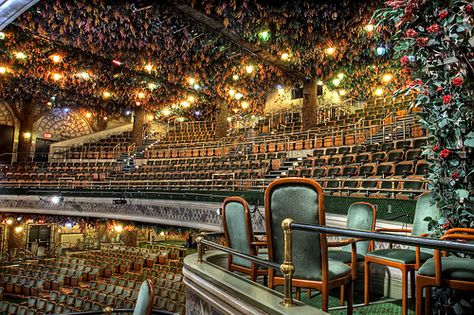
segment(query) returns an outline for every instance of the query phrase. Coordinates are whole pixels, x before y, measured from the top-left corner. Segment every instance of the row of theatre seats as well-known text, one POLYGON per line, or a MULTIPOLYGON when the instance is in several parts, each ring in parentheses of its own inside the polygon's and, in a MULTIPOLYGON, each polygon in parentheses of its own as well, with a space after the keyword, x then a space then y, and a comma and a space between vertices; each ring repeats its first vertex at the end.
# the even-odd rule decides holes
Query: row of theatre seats
POLYGON ((185 310, 185 298, 182 272, 183 260, 186 253, 186 249, 173 246, 160 246, 156 248, 143 248, 114 245, 109 247, 104 246, 103 250, 74 253, 69 257, 62 257, 55 260, 44 260, 39 264, 22 264, 18 266, 2 267, 1 272, 1 290, 5 289, 5 295, 27 299, 22 305, 4 301, 0 301, 0 314, 53 314, 68 313, 80 311, 98 311, 107 306, 115 308, 134 308, 142 281, 149 278, 154 284, 154 308, 183 314, 185 310), (60 279, 48 285, 46 273, 56 274, 60 279), (94 270, 87 272, 92 265, 102 265, 98 272, 94 270), (28 281, 22 282, 24 278, 37 280, 33 287, 28 281), (72 276, 68 276, 68 270, 75 270, 72 276))
POLYGON ((215 133, 214 123, 210 122, 193 122, 189 123, 175 123, 172 127, 171 125, 167 135, 166 140, 172 142, 180 142, 203 141, 211 141, 214 139, 215 133))
POLYGON ((132 138, 131 137, 131 132, 122 132, 124 133, 110 135, 106 138, 95 140, 79 145, 75 145, 70 148, 66 155, 66 158, 71 159, 110 159, 117 158, 119 154, 123 152, 127 152, 129 146, 130 146, 132 138))
POLYGON ((381 197, 396 196, 402 198, 412 198, 427 189, 427 184, 424 178, 428 169, 428 163, 422 156, 422 150, 430 140, 426 137, 376 144, 347 146, 313 150, 312 156, 295 160, 289 168, 282 171, 279 177, 297 177, 314 178, 321 183, 327 193, 334 195, 343 195, 381 197))

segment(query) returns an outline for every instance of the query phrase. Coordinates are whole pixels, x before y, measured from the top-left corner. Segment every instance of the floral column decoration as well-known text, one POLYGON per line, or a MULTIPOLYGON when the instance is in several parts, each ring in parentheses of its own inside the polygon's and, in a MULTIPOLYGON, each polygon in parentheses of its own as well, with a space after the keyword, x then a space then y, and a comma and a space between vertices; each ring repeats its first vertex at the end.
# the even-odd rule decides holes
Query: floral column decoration
MULTIPOLYGON (((412 80, 406 88, 396 93, 417 93, 415 106, 422 109, 420 122, 434 139, 425 150, 424 154, 431 164, 427 176, 430 182, 429 186, 434 200, 440 207, 442 218, 438 221, 426 218, 434 226, 435 236, 440 236, 445 230, 455 227, 465 227, 474 228, 473 195, 474 170, 473 89, 473 79, 474 38, 472 30, 473 20, 473 3, 461 0, 436 1, 430 0, 391 0, 385 2, 386 8, 376 11, 374 18, 379 28, 394 32, 392 39, 396 58, 400 61, 400 67, 411 76, 412 80)), ((435 294, 436 298, 435 308, 449 308, 457 314, 472 311, 472 305, 458 293, 439 289, 435 294)))

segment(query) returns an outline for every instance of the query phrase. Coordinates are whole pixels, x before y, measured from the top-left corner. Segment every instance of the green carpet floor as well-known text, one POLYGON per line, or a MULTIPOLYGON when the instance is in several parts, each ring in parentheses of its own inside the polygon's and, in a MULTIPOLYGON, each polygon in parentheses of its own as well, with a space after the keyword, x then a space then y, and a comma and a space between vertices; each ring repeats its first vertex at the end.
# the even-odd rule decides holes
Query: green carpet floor
MULTIPOLYGON (((394 315, 398 315, 402 313, 401 300, 395 300, 397 301, 389 300, 379 300, 374 302, 368 306, 359 306, 354 308, 354 314, 373 314, 394 315)), ((305 303, 316 307, 320 309, 321 307, 321 297, 319 293, 313 289, 311 299, 307 299, 306 290, 302 290, 301 295, 301 300, 305 303)), ((329 308, 339 307, 339 296, 333 295, 329 297, 329 308)), ((363 297, 362 293, 356 292, 354 295, 354 304, 363 304, 363 297)), ((336 315, 342 314, 346 314, 346 309, 338 309, 336 310, 329 310, 329 313, 336 315)), ((409 302, 409 310, 408 314, 415 314, 414 309, 414 305, 409 302)))

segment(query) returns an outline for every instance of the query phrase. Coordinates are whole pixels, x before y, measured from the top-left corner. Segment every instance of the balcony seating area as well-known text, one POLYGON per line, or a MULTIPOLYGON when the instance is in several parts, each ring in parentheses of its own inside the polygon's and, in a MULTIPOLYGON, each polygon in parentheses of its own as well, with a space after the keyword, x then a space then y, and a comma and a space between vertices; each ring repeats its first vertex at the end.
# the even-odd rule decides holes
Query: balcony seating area
POLYGON ((73 146, 70 148, 66 155, 66 159, 113 159, 118 157, 122 152, 127 152, 129 147, 131 143, 131 132, 123 132, 125 133, 111 135, 106 138, 104 138, 79 145, 73 146))
POLYGON ((202 142, 213 141, 215 133, 215 128, 214 123, 210 122, 205 122, 197 121, 199 122, 181 123, 176 123, 171 126, 166 137, 166 141, 173 142, 202 142))
POLYGON ((55 260, 46 260, 33 264, 27 263, 0 269, 0 289, 7 296, 19 299, 26 299, 24 303, 18 304, 5 301, 0 301, 0 314, 33 314, 68 313, 78 311, 88 311, 101 310, 108 305, 114 308, 134 308, 142 281, 149 278, 154 286, 154 308, 183 314, 185 309, 185 298, 182 272, 183 260, 187 253, 187 249, 173 246, 153 244, 147 248, 129 247, 117 245, 105 246, 99 251, 91 251, 75 253, 68 257, 62 257, 55 260))
POLYGON ((421 155, 423 147, 429 142, 429 137, 421 137, 377 144, 346 146, 316 149, 310 157, 289 160, 285 163, 275 177, 296 177, 313 178, 321 183, 326 193, 331 195, 377 197, 381 198, 393 196, 404 198, 412 198, 418 195, 427 188, 427 183, 423 180, 428 168, 428 163, 421 155))

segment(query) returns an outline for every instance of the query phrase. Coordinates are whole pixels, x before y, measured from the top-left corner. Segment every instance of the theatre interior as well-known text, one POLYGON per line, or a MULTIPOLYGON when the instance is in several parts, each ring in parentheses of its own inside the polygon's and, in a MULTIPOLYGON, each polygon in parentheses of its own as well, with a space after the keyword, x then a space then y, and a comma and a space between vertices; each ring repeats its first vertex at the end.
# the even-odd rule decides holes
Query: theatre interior
POLYGON ((0 315, 67 314, 199 315, 324 314, 474 314, 474 3, 468 0, 369 0, 365 1, 291 0, 0 0, 0 315))

